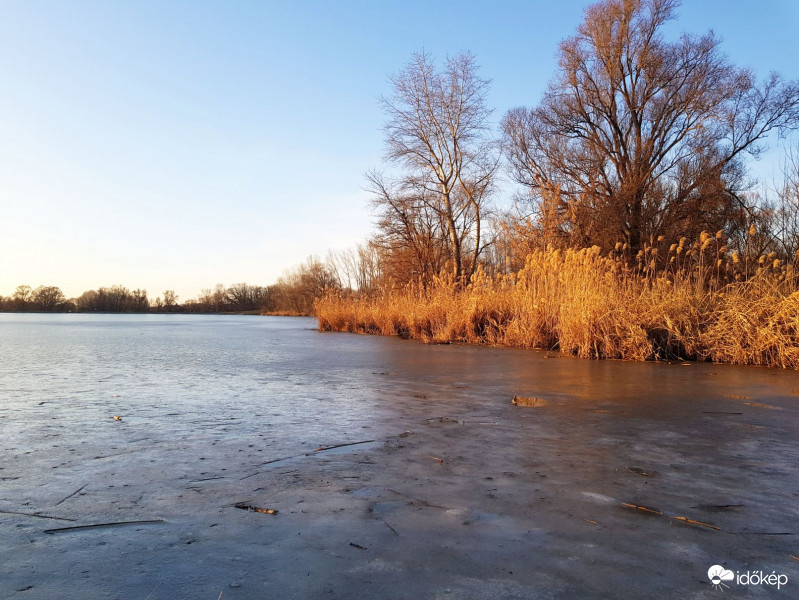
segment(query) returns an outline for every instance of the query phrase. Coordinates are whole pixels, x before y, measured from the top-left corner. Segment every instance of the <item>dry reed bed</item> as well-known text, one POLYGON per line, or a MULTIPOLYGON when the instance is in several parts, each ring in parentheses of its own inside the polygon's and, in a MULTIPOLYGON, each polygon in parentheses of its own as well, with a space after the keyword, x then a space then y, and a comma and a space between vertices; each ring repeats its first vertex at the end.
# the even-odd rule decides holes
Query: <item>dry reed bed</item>
MULTIPOLYGON (((315 307, 320 329, 402 336, 430 343, 482 343, 515 347, 556 349, 580 357, 636 360, 665 359, 709 360, 728 363, 799 368, 799 297, 793 277, 786 277, 786 271, 764 269, 748 279, 723 283, 704 267, 702 254, 693 265, 674 270, 627 269, 620 260, 600 255, 598 248, 560 251, 552 248, 531 253, 524 267, 516 274, 491 277, 480 271, 465 289, 441 278, 425 289, 418 286, 387 290, 369 297, 334 293, 317 300, 315 307)), ((705 260, 718 273, 720 262, 705 260)))

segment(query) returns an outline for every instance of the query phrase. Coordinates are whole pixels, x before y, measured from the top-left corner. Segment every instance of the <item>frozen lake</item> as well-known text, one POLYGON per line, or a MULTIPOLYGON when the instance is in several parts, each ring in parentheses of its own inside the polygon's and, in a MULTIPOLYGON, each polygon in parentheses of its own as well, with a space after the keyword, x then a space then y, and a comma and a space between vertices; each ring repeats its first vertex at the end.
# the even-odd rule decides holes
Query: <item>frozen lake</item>
POLYGON ((429 346, 397 339, 315 332, 313 319, 237 316, 0 314, 0 596, 12 598, 162 598, 365 597, 423 598, 652 597, 668 589, 685 598, 714 594, 706 570, 716 563, 734 571, 759 570, 788 574, 789 586, 779 591, 761 584, 747 593, 789 598, 797 589, 799 503, 799 373, 704 364, 676 365, 574 360, 546 352, 462 346, 429 346), (535 408, 510 406, 513 395, 538 398, 535 408), (236 503, 276 510, 276 515, 239 510, 236 503), (107 527, 60 529, 110 523, 107 527))

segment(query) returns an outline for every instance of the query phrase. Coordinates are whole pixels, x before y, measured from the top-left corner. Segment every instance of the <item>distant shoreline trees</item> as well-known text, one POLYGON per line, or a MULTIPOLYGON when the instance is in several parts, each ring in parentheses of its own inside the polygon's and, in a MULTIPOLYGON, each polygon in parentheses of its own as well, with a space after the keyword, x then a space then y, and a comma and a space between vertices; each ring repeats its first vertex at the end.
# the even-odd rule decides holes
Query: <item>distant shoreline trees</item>
POLYGON ((74 301, 75 307, 75 312, 95 312, 124 313, 148 312, 150 308, 146 290, 138 289, 131 291, 120 285, 115 285, 108 288, 103 287, 85 292, 74 301))
POLYGON ((41 286, 34 289, 28 285, 20 285, 9 298, 0 297, 0 312, 154 313, 183 313, 206 314, 231 313, 252 313, 298 315, 308 315, 312 313, 315 300, 329 291, 341 288, 340 278, 332 264, 310 256, 306 261, 290 270, 273 285, 263 286, 237 283, 227 287, 219 283, 212 289, 203 289, 197 298, 180 303, 177 294, 172 290, 168 290, 153 300, 149 299, 146 290, 140 289, 130 290, 120 284, 86 291, 77 298, 67 299, 57 286, 41 286))
POLYGON ((60 288, 53 286, 40 286, 35 289, 27 285, 20 285, 15 290, 11 297, 4 299, 0 296, 0 310, 24 311, 33 309, 39 312, 62 312, 70 310, 74 307, 65 297, 60 288))

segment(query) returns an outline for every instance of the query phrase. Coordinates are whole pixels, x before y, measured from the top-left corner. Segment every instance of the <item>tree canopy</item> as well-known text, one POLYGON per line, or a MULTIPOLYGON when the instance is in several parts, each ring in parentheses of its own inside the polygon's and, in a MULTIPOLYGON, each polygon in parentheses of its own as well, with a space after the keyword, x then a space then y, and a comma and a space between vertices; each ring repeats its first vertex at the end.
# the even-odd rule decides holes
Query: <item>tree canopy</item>
POLYGON ((665 40, 662 26, 675 16, 678 0, 605 0, 589 7, 576 34, 560 43, 558 69, 538 107, 509 110, 503 121, 504 138, 513 177, 528 188, 538 211, 540 229, 548 238, 572 245, 597 244, 606 248, 621 240, 636 249, 650 236, 692 235, 704 229, 714 230, 733 225, 742 208, 739 192, 745 187, 745 159, 758 156, 769 133, 794 129, 799 121, 799 83, 784 81, 775 73, 759 83, 751 71, 733 66, 719 49, 719 41, 712 32, 699 36, 685 34, 675 42, 665 40))
POLYGON ((485 103, 489 82, 479 77, 475 58, 467 52, 448 58, 443 69, 438 69, 429 54, 415 53, 408 65, 391 79, 394 91, 392 96, 380 100, 387 117, 385 128, 388 163, 402 172, 397 178, 387 178, 377 171, 368 175, 374 202, 380 214, 377 242, 388 259, 404 265, 400 270, 407 276, 413 273, 424 277, 441 272, 443 264, 449 264, 454 279, 466 282, 474 271, 484 244, 482 224, 498 161, 491 139, 488 120, 491 112, 485 103))

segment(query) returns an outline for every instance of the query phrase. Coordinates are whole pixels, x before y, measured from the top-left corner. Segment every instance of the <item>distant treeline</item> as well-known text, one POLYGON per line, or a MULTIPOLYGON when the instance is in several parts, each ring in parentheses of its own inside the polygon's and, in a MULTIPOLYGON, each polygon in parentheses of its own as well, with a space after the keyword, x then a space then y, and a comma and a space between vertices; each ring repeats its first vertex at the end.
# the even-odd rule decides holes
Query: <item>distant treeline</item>
POLYGON ((257 312, 265 314, 308 315, 312 313, 314 303, 325 291, 339 286, 338 279, 329 265, 311 256, 306 262, 289 271, 274 284, 265 286, 240 283, 229 286, 218 284, 213 288, 203 289, 197 298, 180 302, 174 290, 167 290, 152 300, 145 289, 131 290, 119 284, 87 291, 76 298, 68 299, 58 286, 41 286, 34 288, 28 285, 19 285, 10 297, 0 297, 0 311, 9 312, 156 313, 226 313, 257 312))

